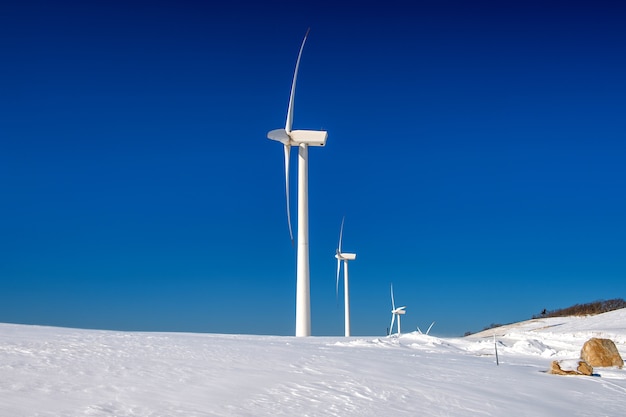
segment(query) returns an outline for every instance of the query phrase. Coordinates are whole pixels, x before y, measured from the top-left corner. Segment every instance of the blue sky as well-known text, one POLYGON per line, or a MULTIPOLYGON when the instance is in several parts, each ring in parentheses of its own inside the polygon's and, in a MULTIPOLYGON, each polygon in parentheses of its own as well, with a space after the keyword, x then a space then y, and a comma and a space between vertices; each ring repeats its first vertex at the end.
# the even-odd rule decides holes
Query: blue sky
MULTIPOLYGON (((294 128, 329 130, 327 147, 310 149, 310 232, 312 335, 343 335, 343 311, 335 296, 335 251, 342 216, 346 216, 343 249, 359 255, 350 266, 353 335, 384 335, 390 320, 389 284, 393 281, 397 303, 408 306, 402 330, 425 328, 435 319, 434 334, 458 335, 490 325, 525 319, 541 311, 592 301, 626 296, 626 33, 624 8, 607 3, 530 2, 361 2, 358 6, 323 2, 258 4, 244 1, 219 6, 196 2, 24 2, 0 8, 0 316, 2 322, 129 330, 157 330, 292 335, 295 328, 295 249, 291 246, 286 222, 282 146, 265 138, 268 130, 283 127, 295 59, 305 31, 311 26, 299 73, 294 128)), ((292 154, 292 212, 296 213, 296 159, 292 154)))

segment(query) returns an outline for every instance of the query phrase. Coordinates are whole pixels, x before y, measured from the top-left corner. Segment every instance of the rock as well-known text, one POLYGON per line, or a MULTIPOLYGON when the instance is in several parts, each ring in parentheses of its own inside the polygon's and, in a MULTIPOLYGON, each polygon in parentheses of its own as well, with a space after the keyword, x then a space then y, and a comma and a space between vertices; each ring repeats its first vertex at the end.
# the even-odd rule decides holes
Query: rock
POLYGON ((590 365, 594 367, 609 367, 616 366, 622 368, 624 363, 613 341, 609 339, 591 338, 582 347, 580 358, 585 361, 590 365))
POLYGON ((591 376, 593 373, 593 368, 586 362, 583 360, 578 359, 574 360, 569 360, 553 361, 551 365, 550 374, 563 375, 580 375, 591 376))

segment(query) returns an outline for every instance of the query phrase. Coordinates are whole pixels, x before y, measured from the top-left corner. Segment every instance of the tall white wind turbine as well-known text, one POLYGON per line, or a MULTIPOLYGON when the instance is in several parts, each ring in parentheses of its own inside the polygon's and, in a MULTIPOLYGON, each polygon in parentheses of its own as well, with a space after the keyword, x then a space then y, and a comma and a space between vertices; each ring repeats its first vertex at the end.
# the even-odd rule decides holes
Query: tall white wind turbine
POLYGON ((343 261, 344 267, 344 311, 345 333, 346 338, 350 336, 350 317, 349 294, 348 265, 348 261, 356 259, 356 253, 345 253, 341 252, 342 236, 345 217, 343 217, 341 225, 338 247, 336 250, 337 267, 336 286, 336 294, 338 294, 339 274, 340 276, 341 261, 343 261))
POLYGON ((272 130, 266 135, 269 139, 277 141, 283 144, 284 148, 285 176, 287 214, 290 236, 293 244, 293 237, 290 214, 289 187, 289 163, 291 146, 298 146, 299 150, 298 165, 298 209, 297 250, 296 317, 296 336, 311 336, 310 299, 309 241, 308 224, 308 146, 324 146, 327 139, 327 131, 303 130, 292 130, 296 81, 302 52, 309 32, 308 29, 301 45, 296 63, 291 89, 285 128, 272 130))
POLYGON ((392 312, 392 318, 390 328, 390 335, 393 333, 393 329, 394 321, 397 315, 398 320, 397 325, 397 333, 399 337, 401 333, 401 328, 400 319, 401 315, 407 314, 405 312, 406 306, 404 306, 396 308, 395 305, 393 289, 393 285, 391 283, 391 293, 392 309, 391 314, 392 312))

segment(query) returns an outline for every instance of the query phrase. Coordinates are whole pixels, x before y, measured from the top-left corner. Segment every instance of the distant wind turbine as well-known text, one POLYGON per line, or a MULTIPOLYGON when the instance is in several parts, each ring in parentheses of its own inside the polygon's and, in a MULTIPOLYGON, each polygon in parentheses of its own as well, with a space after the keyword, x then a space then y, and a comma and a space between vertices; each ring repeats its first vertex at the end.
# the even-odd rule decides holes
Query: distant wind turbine
POLYGON ((291 146, 298 146, 299 150, 298 181, 298 205, 297 256, 296 311, 296 336, 311 336, 310 297, 309 241, 308 224, 308 146, 324 146, 327 139, 327 131, 303 130, 292 130, 296 82, 301 56, 309 31, 308 29, 301 45, 296 63, 291 89, 285 128, 272 130, 266 135, 270 139, 282 143, 284 147, 285 181, 287 216, 291 240, 293 245, 293 234, 291 225, 289 193, 289 163, 291 146))
POLYGON ((406 314, 406 306, 404 306, 396 308, 395 305, 393 289, 393 284, 391 284, 391 293, 392 309, 391 314, 392 312, 392 318, 390 328, 390 336, 393 332, 393 328, 395 317, 397 316, 398 320, 397 329, 397 333, 399 337, 401 333, 400 316, 406 314))
POLYGON ((342 236, 345 218, 344 216, 341 225, 338 247, 336 250, 337 265, 336 288, 336 293, 338 296, 338 287, 341 264, 342 259, 344 264, 344 311, 345 333, 346 338, 350 336, 350 316, 349 293, 348 265, 348 261, 356 259, 356 253, 345 253, 341 252, 342 236))
MULTIPOLYGON (((431 329, 435 323, 435 321, 434 320, 428 328, 425 334, 428 335, 429 335, 429 333, 431 329)), ((417 329, 420 334, 424 334, 419 327, 418 325, 417 328, 417 329)))

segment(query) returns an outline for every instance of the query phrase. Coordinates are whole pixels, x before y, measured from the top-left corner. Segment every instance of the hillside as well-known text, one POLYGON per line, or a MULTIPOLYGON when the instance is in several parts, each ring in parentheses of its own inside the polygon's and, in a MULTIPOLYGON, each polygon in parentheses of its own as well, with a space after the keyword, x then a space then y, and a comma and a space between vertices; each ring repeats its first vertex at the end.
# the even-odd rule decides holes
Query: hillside
POLYGON ((536 319, 505 326, 468 337, 443 339, 414 333, 391 337, 352 338, 332 337, 302 338, 271 336, 165 333, 117 332, 0 324, 0 415, 13 417, 130 416, 325 416, 440 415, 543 416, 588 415, 621 416, 626 408, 626 370, 613 368, 595 370, 598 377, 560 377, 544 373, 553 359, 577 357, 583 342, 591 336, 609 337, 615 341, 622 356, 626 358, 626 309, 594 316, 536 319), (497 338, 500 366, 495 366, 493 333, 497 338))

